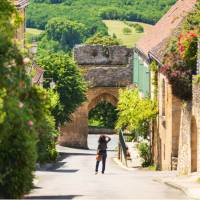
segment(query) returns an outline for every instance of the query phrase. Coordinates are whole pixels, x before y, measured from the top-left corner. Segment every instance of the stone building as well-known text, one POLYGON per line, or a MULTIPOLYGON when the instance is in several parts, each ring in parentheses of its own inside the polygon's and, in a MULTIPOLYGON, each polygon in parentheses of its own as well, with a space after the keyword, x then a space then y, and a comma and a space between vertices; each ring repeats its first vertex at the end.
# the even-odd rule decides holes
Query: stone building
MULTIPOLYGON (((171 170, 177 168, 179 149, 179 138, 181 118, 181 101, 175 97, 172 93, 172 89, 166 77, 162 74, 158 73, 157 77, 158 81, 158 93, 157 97, 154 96, 154 90, 156 86, 153 85, 152 77, 154 76, 154 72, 150 71, 150 65, 152 61, 156 62, 158 68, 162 66, 163 59, 164 53, 168 43, 171 38, 179 33, 179 29, 184 19, 187 15, 194 7, 196 0, 178 0, 171 8, 159 21, 149 32, 145 34, 143 38, 137 43, 134 52, 134 59, 137 55, 144 64, 145 61, 146 70, 141 70, 143 74, 142 78, 146 75, 149 70, 149 78, 150 79, 145 78, 145 83, 148 79, 148 86, 149 94, 152 98, 157 98, 159 107, 159 112, 157 120, 154 123, 152 127, 152 136, 151 134, 152 142, 152 147, 153 159, 158 168, 162 170, 171 170)), ((137 73, 138 69, 134 65, 134 70, 133 74, 137 73)), ((134 79, 134 84, 138 81, 134 79)), ((141 88, 139 85, 139 89, 141 88)))
POLYGON ((28 0, 12 0, 18 11, 23 21, 23 22, 19 28, 18 29, 16 33, 16 38, 17 44, 18 42, 20 46, 23 47, 24 47, 25 43, 25 14, 26 8, 28 5, 28 0))
MULTIPOLYGON (((28 5, 29 1, 27 0, 12 0, 13 3, 16 7, 21 18, 22 18, 22 22, 20 26, 17 30, 15 35, 15 39, 18 46, 19 45, 20 48, 24 48, 25 46, 25 42, 26 24, 25 26, 26 20, 26 9, 28 5)), ((27 71, 27 72, 31 74, 31 72, 34 72, 34 76, 32 78, 32 83, 36 85, 43 85, 43 78, 44 70, 36 64, 34 63, 29 70, 28 68, 27 71)))
POLYGON ((61 135, 59 138, 59 143, 62 145, 75 147, 82 148, 87 148, 87 137, 89 129, 88 128, 88 114, 90 110, 96 106, 99 102, 104 101, 111 103, 115 108, 118 101, 118 95, 119 89, 127 86, 132 84, 132 67, 131 63, 132 53, 132 49, 129 49, 123 46, 114 46, 92 45, 79 45, 74 48, 74 58, 84 76, 86 81, 88 82, 87 101, 80 106, 75 112, 72 116, 72 121, 61 128, 61 135))

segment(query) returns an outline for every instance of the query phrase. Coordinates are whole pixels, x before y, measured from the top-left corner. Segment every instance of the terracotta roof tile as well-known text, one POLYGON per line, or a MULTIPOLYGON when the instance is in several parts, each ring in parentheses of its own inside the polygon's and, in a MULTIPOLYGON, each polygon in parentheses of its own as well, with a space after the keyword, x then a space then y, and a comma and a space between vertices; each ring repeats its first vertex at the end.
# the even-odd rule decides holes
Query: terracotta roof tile
POLYGON ((36 65, 33 66, 33 67, 35 71, 35 74, 33 78, 32 79, 32 83, 34 84, 38 84, 42 83, 43 79, 42 81, 43 77, 44 69, 43 69, 40 67, 36 65))
POLYGON ((183 20, 190 11, 194 8, 196 1, 197 0, 178 0, 175 5, 173 5, 169 11, 161 18, 153 28, 142 37, 136 45, 136 48, 140 50, 144 55, 148 57, 148 55, 150 52, 154 54, 155 53, 157 57, 157 59, 162 59, 162 53, 170 36, 174 34, 180 25, 183 20))

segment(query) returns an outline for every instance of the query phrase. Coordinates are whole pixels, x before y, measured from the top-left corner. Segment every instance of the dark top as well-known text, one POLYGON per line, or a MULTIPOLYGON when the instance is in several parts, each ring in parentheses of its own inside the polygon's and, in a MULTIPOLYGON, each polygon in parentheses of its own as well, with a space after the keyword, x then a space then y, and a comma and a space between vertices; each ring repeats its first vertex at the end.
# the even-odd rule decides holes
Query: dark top
POLYGON ((106 141, 99 144, 98 146, 98 150, 101 151, 106 151, 107 147, 107 143, 110 142, 111 138, 107 138, 109 139, 107 140, 106 141))

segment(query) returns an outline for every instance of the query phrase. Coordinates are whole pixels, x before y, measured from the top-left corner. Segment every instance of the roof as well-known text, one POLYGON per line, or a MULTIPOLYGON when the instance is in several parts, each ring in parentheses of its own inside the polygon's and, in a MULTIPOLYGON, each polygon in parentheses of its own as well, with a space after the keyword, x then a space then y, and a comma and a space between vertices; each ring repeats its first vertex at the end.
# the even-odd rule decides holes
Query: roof
POLYGON ((35 64, 34 63, 33 69, 34 67, 35 73, 32 79, 32 83, 34 84, 38 84, 42 83, 43 79, 43 77, 44 69, 43 69, 35 64))
POLYGON ((25 8, 28 4, 28 0, 14 0, 14 4, 18 9, 25 8))
POLYGON ((197 0, 178 0, 171 8, 157 23, 153 28, 142 37, 136 45, 136 48, 141 52, 142 52, 147 58, 149 53, 153 54, 154 57, 159 61, 161 61, 163 57, 163 50, 165 49, 169 39, 172 35, 177 34, 177 31, 179 28, 184 19, 190 11, 194 8, 196 1, 197 0))

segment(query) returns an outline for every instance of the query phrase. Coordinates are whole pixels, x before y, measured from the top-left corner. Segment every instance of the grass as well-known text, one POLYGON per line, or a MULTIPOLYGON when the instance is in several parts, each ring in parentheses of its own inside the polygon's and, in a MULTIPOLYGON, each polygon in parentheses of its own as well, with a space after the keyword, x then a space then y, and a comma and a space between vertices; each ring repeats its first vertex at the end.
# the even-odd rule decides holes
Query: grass
POLYGON ((26 34, 36 35, 36 36, 41 34, 43 31, 42 30, 30 28, 26 28, 26 34))
POLYGON ((28 46, 32 44, 36 39, 37 41, 37 37, 44 31, 38 29, 28 28, 26 28, 26 43, 28 46))
POLYGON ((133 27, 130 27, 123 22, 124 21, 114 20, 103 20, 103 21, 106 25, 108 28, 109 34, 112 36, 114 34, 116 35, 119 40, 120 38, 121 43, 126 46, 129 47, 133 47, 137 42, 145 33, 147 31, 151 29, 152 27, 153 26, 148 24, 136 22, 128 22, 131 23, 137 23, 143 26, 144 30, 144 33, 137 33, 133 27), (123 30, 125 29, 123 28, 129 28, 133 31, 129 34, 124 34, 123 30))

